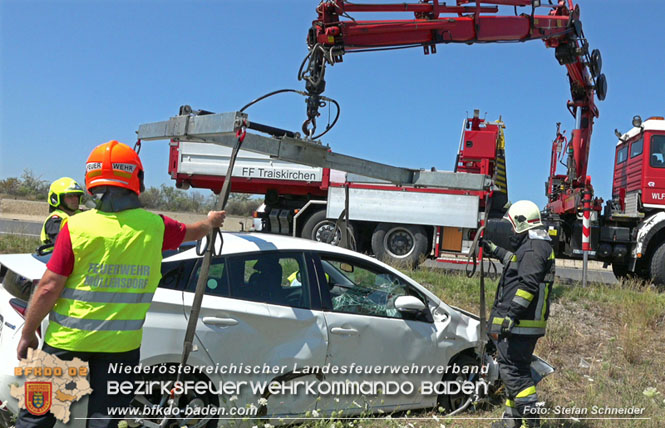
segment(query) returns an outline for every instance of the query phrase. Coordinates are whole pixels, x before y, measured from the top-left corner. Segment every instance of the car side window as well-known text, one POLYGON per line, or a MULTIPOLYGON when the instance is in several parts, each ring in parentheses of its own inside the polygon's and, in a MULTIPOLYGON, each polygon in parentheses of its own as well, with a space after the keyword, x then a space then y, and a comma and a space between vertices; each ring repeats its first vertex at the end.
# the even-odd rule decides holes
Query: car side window
MULTIPOLYGON (((205 294, 223 297, 229 297, 228 285, 228 281, 226 269, 226 260, 222 257, 216 257, 211 260, 207 281, 206 281, 205 294)), ((195 292, 201 268, 201 264, 199 263, 195 272, 188 284, 186 291, 195 292)))
POLYGON ((398 297, 410 294, 408 284, 396 275, 380 267, 354 260, 325 255, 321 255, 321 261, 328 285, 333 311, 365 315, 393 318, 403 318, 402 314, 395 308, 394 301, 398 297))
POLYGON ((230 281, 230 297, 239 299, 307 309, 311 307, 310 290, 306 265, 303 254, 295 253, 266 253, 252 255, 228 257, 227 261, 230 281))
POLYGON ((161 272, 162 276, 159 283, 159 287, 177 290, 181 290, 185 289, 195 262, 194 260, 179 260, 181 261, 169 262, 163 262, 161 266, 161 272))

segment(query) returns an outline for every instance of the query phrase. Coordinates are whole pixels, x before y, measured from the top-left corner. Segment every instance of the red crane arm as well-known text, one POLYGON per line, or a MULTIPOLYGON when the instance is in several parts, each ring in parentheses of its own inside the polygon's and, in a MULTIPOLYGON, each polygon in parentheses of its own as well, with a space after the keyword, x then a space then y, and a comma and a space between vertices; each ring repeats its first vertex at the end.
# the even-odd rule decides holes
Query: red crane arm
MULTIPOLYGON (((605 98, 606 84, 604 75, 600 74, 601 61, 599 52, 595 49, 590 56, 579 18, 579 7, 573 5, 572 0, 559 0, 556 5, 543 5, 550 9, 546 15, 535 15, 540 0, 490 0, 486 1, 458 0, 454 6, 439 4, 439 0, 426 0, 420 3, 354 4, 339 0, 327 0, 320 3, 316 9, 318 16, 308 33, 309 61, 306 68, 301 70, 300 77, 305 80, 308 94, 308 119, 303 125, 303 131, 310 135, 315 127, 325 83, 325 65, 342 62, 344 53, 357 51, 378 50, 414 46, 423 46, 425 54, 436 53, 436 44, 465 43, 519 42, 540 39, 549 47, 554 48, 557 61, 566 67, 570 81, 571 99, 567 106, 579 124, 572 134, 572 165, 565 181, 570 188, 584 187, 590 140, 594 118, 598 116, 594 94, 601 100, 605 98), (414 14, 414 19, 356 21, 349 13, 369 12, 375 14, 387 12, 408 12, 414 14), (510 15, 498 15, 500 6, 515 6, 515 13, 510 15), (530 6, 530 14, 517 14, 517 7, 530 6)), ((555 207, 561 214, 572 209, 555 207)))

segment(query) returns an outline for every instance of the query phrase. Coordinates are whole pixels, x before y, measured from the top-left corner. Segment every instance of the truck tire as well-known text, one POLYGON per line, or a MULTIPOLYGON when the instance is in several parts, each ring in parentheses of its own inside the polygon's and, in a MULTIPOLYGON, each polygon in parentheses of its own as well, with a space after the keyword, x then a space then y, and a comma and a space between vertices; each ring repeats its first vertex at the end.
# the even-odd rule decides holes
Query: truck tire
POLYGON ((625 264, 618 263, 613 261, 612 265, 612 269, 613 273, 618 281, 629 279, 633 276, 633 273, 628 270, 628 266, 625 264))
POLYGON ((654 253, 651 259, 650 268, 650 277, 654 284, 661 286, 665 285, 665 243, 661 243, 660 245, 654 253))
POLYGON ((422 226, 414 225, 405 225, 385 223, 380 223, 376 228, 372 236, 371 245, 375 256, 379 259, 392 264, 401 265, 410 268, 415 268, 426 253, 428 245, 428 241, 425 230, 422 226))
MULTIPOLYGON (((309 239, 320 242, 327 243, 334 231, 336 222, 335 220, 326 218, 326 210, 319 210, 312 214, 307 220, 303 226, 301 234, 301 238, 309 239)), ((340 243, 342 231, 338 229, 329 244, 337 246, 340 243)), ((349 224, 349 229, 352 236, 354 235, 354 229, 352 224, 349 224)))

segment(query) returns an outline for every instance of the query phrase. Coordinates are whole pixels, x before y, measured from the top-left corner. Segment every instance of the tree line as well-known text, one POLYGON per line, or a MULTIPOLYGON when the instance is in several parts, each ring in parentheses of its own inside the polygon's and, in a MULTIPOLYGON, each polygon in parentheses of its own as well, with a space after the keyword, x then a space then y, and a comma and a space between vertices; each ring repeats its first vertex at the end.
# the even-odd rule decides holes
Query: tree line
MULTIPOLYGON (((148 209, 167 211, 205 213, 212 210, 217 197, 211 192, 207 195, 197 191, 185 191, 163 184, 158 187, 148 187, 139 197, 144 207, 148 209)), ((50 182, 36 175, 30 170, 26 168, 20 177, 11 177, 0 180, 0 193, 16 198, 46 202, 49 190, 50 182)), ((226 210, 229 215, 250 216, 264 200, 248 194, 232 193, 227 203, 226 210)), ((91 199, 87 193, 82 197, 82 204, 91 199)), ((84 180, 78 183, 83 184, 84 180)))

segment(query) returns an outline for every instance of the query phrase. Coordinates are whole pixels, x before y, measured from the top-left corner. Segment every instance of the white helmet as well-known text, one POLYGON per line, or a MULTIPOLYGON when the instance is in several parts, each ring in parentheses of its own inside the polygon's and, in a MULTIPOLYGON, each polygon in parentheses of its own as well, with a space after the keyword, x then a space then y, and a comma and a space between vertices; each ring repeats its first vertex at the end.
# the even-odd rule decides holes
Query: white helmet
POLYGON ((515 233, 522 233, 526 231, 543 225, 541 220, 540 211, 537 205, 531 201, 525 200, 514 202, 510 207, 503 218, 509 221, 515 233))

